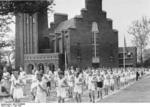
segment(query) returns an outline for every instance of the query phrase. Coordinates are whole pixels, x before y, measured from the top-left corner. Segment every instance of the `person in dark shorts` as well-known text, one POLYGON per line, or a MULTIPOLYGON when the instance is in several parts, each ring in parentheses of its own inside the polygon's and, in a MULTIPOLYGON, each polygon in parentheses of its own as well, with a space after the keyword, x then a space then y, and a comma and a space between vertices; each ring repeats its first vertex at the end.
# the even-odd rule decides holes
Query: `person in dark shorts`
POLYGON ((138 70, 136 73, 136 81, 140 80, 139 79, 139 75, 140 77, 138 70))
POLYGON ((102 91, 103 87, 103 75, 100 74, 100 72, 98 72, 97 79, 97 90, 98 94, 97 98, 99 99, 99 98, 103 99, 102 91))

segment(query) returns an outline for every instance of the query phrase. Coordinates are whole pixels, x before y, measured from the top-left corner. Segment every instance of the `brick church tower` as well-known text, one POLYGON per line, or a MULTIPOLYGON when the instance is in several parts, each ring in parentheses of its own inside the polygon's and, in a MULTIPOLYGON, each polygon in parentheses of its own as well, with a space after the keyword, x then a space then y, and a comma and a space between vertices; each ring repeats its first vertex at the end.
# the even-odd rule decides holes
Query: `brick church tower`
MULTIPOLYGON (((102 10, 102 0, 85 0, 85 8, 81 10, 81 14, 74 17, 74 18, 71 19, 63 18, 67 16, 66 14, 59 14, 59 18, 55 17, 54 17, 54 21, 51 25, 50 33, 54 38, 52 39, 53 47, 54 45, 53 50, 57 50, 57 52, 62 52, 63 49, 61 44, 62 44, 62 41, 67 41, 64 46, 66 46, 65 49, 66 49, 68 66, 78 66, 83 67, 81 68, 88 67, 94 65, 94 66, 107 67, 118 67, 118 31, 114 30, 112 20, 107 18, 107 16, 106 12, 102 10), (55 22, 56 18, 59 19, 59 24, 55 22)), ((53 16, 58 16, 58 13, 57 13, 53 16)))
POLYGON ((15 65, 17 69, 20 66, 24 67, 24 55, 27 54, 36 54, 41 52, 43 40, 43 36, 48 35, 48 25, 47 10, 46 12, 44 11, 45 12, 41 12, 30 15, 26 13, 17 13, 16 16, 16 54, 15 65))
POLYGON ((81 12, 81 14, 84 18, 86 20, 89 22, 93 23, 97 23, 98 29, 99 31, 96 36, 97 38, 96 42, 97 42, 96 46, 97 48, 96 53, 98 58, 99 56, 100 60, 100 66, 103 67, 117 67, 118 65, 118 31, 114 30, 113 27, 113 23, 111 19, 107 18, 107 14, 102 8, 102 0, 85 0, 85 11, 84 8, 81 12))

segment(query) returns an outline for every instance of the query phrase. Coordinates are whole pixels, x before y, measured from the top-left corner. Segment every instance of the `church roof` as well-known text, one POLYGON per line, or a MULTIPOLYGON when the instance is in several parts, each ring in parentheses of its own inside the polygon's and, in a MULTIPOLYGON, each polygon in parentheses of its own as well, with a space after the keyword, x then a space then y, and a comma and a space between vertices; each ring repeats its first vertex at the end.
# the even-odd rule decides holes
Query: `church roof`
POLYGON ((65 30, 71 28, 75 29, 76 28, 75 19, 73 18, 69 20, 67 20, 62 22, 56 27, 55 32, 62 32, 60 31, 65 30))

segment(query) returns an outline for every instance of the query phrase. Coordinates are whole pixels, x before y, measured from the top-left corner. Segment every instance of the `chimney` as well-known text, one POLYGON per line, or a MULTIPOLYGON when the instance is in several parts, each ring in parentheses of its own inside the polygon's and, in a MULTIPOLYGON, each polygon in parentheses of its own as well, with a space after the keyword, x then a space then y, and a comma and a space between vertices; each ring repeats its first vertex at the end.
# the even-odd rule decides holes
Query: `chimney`
POLYGON ((90 11, 101 11, 102 9, 102 0, 85 0, 85 5, 87 10, 88 9, 90 11))
POLYGON ((55 13, 54 16, 54 22, 56 26, 60 24, 62 22, 68 20, 68 15, 67 14, 55 13))

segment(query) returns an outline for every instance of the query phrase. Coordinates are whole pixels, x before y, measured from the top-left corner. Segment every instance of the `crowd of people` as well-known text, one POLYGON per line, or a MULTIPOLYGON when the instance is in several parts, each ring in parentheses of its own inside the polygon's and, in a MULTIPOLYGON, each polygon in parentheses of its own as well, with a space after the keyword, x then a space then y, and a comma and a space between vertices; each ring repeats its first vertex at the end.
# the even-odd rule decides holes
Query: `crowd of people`
MULTIPOLYGON (((32 77, 30 81, 31 82, 30 89, 30 93, 32 96, 32 100, 37 103, 46 103, 48 97, 51 97, 52 88, 55 90, 57 99, 59 103, 64 103, 66 98, 73 99, 78 103, 82 102, 82 98, 83 94, 88 94, 89 98, 89 102, 96 102, 97 99, 101 100, 105 96, 109 95, 112 92, 126 86, 127 85, 135 81, 138 81, 140 77, 141 77, 150 69, 138 68, 125 68, 127 69, 119 68, 99 68, 95 69, 93 68, 81 69, 77 68, 75 69, 71 67, 64 71, 61 71, 61 69, 57 69, 56 71, 51 71, 48 66, 47 68, 46 66, 43 70, 42 67, 38 69, 40 70, 34 69, 33 72, 32 77)), ((14 70, 11 75, 7 70, 4 66, 2 78, 0 82, 0 96, 2 94, 1 93, 5 93, 10 96, 13 100, 15 102, 20 102, 22 98, 26 97, 26 90, 25 88, 28 83, 28 73, 27 75, 21 66, 19 70, 14 70)))

